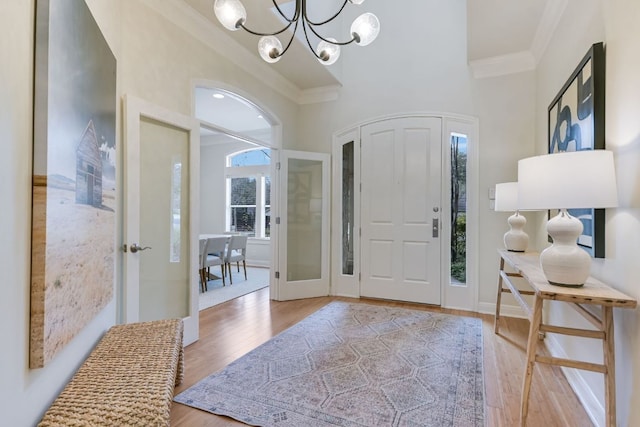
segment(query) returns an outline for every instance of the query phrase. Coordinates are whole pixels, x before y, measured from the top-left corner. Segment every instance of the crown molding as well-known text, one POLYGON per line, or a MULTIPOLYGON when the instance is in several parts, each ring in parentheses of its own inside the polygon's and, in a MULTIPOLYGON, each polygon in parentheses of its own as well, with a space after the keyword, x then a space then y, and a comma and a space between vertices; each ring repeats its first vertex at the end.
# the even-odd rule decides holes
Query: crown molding
POLYGON ((539 62, 547 48, 560 21, 568 5, 568 0, 548 0, 547 2, 532 42, 530 50, 535 59, 536 64, 539 62))
POLYGON ((293 102, 298 103, 303 95, 303 91, 252 54, 247 49, 184 2, 175 0, 141 0, 146 6, 155 11, 180 28, 224 57, 247 73, 293 102))
POLYGON ((568 5, 568 0, 547 0, 543 13, 535 33, 531 46, 528 50, 511 54, 470 61, 469 64, 472 70, 474 78, 479 79, 493 77, 534 70, 545 52, 557 28, 568 5))
POLYGON ((505 75, 534 70, 536 66, 535 56, 530 51, 522 51, 522 52, 492 57, 469 62, 474 78, 479 79, 505 75))
POLYGON ((301 105, 319 103, 333 101, 337 100, 339 96, 339 91, 342 85, 332 85, 304 90, 302 90, 297 102, 301 105))

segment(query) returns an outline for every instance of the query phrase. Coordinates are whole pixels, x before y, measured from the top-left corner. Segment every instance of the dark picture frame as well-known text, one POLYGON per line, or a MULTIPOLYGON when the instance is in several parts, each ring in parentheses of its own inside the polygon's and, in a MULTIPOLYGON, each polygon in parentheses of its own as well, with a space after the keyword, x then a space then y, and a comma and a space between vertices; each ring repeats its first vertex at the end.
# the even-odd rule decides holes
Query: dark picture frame
MULTIPOLYGON (((605 56, 603 43, 599 42, 592 45, 579 64, 548 107, 548 150, 550 154, 560 152, 601 149, 605 149, 605 56)), ((583 233, 578 239, 578 245, 587 251, 594 258, 605 258, 605 209, 569 209, 569 213, 582 221, 584 228, 583 233)))

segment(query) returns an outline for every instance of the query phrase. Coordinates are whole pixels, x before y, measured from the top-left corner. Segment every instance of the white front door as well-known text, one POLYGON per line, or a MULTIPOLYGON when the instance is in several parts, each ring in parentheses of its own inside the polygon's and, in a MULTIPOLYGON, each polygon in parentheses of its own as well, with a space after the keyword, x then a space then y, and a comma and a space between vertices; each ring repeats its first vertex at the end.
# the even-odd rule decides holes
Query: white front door
POLYGON ((324 296, 329 295, 329 173, 330 154, 282 150, 280 153, 279 190, 280 224, 277 228, 279 245, 276 273, 277 288, 275 299, 286 300, 324 296))
POLYGON ((361 264, 362 272, 360 294, 366 297, 408 301, 439 305, 441 301, 441 285, 440 281, 441 261, 440 251, 441 163, 442 127, 440 118, 416 117, 387 120, 363 126, 361 132, 361 180, 362 184, 361 205, 361 264))
POLYGON ((124 259, 124 286, 121 312, 125 323, 173 318, 182 318, 184 322, 184 346, 198 340, 198 216, 199 210, 197 202, 199 167, 199 124, 192 118, 172 112, 138 99, 127 96, 124 103, 125 129, 124 151, 125 175, 124 237, 123 241, 124 259))

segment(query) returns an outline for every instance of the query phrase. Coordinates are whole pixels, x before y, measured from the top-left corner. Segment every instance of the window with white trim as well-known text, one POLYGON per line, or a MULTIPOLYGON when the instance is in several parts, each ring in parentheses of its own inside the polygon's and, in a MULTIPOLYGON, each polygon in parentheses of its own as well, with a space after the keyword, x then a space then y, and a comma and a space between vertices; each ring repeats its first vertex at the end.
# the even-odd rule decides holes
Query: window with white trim
POLYGON ((270 192, 271 188, 270 173, 270 150, 266 148, 259 148, 233 153, 227 156, 226 179, 226 205, 227 209, 226 222, 226 232, 239 232, 253 237, 266 238, 270 237, 270 192))

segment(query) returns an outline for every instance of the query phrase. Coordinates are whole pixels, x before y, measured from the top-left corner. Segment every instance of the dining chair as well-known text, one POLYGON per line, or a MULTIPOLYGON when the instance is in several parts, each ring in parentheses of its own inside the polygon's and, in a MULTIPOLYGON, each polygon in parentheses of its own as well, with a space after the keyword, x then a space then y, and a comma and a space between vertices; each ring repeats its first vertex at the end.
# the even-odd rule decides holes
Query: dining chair
MULTIPOLYGON (((207 270, 204 274, 206 280, 209 278, 210 268, 212 266, 220 265, 223 284, 224 287, 226 285, 225 280, 225 263, 226 245, 227 237, 215 237, 213 238, 208 238, 207 241, 203 257, 203 270, 207 270)), ((207 290, 207 284, 205 279, 205 282, 204 289, 207 290)))
POLYGON ((205 274, 205 270, 203 266, 204 259, 203 258, 206 248, 207 239, 199 239, 199 259, 198 266, 199 276, 201 287, 202 292, 205 292, 206 282, 205 274))
POLYGON ((230 284, 232 284, 231 263, 236 261, 237 265, 237 270, 239 273, 239 263, 241 260, 243 264, 245 280, 247 280, 246 265, 246 250, 248 237, 245 235, 232 235, 228 245, 225 259, 226 267, 226 271, 228 271, 229 275, 230 284))

